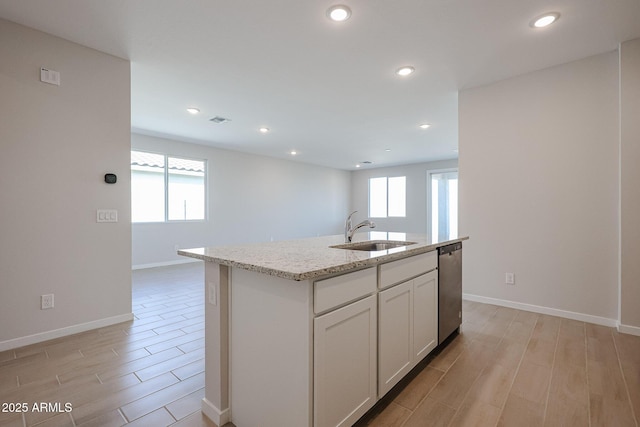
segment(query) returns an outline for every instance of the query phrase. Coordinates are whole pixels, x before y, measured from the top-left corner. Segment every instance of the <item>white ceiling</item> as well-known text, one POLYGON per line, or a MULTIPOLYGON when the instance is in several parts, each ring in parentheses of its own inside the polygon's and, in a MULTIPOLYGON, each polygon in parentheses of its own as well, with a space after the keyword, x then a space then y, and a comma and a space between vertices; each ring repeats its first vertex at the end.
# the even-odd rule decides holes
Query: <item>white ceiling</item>
POLYGON ((616 49, 620 42, 640 37, 640 0, 169 0, 0 0, 0 17, 130 60, 132 65, 132 126, 134 131, 220 147, 289 159, 291 149, 300 152, 293 160, 351 170, 364 159, 374 162, 369 167, 455 158, 457 145, 457 91, 616 49), (528 25, 532 18, 550 10, 561 13, 560 21, 545 29, 535 30, 528 25), (326 11, 332 4, 347 4, 352 10, 351 19, 340 24, 327 20, 326 11), (393 72, 402 65, 414 65, 416 73, 402 79, 393 72), (208 120, 217 115, 233 121, 217 125, 208 120), (202 112, 194 117, 185 111, 192 105, 202 112), (267 135, 257 131, 262 125, 272 129, 267 135), (422 123, 433 124, 427 131, 417 127, 422 123))

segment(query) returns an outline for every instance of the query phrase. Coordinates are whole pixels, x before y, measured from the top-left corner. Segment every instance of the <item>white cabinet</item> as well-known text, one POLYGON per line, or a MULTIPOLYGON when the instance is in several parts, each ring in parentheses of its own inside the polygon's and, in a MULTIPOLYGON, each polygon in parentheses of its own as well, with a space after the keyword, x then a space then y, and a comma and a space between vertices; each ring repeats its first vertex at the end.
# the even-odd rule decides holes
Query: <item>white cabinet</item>
POLYGON ((403 377, 411 370, 413 358, 413 310, 414 292, 413 281, 408 281, 379 293, 379 367, 378 371, 379 383, 379 396, 383 396, 403 377))
POLYGON ((438 271, 434 270, 413 280, 414 288, 413 315, 413 348, 414 364, 416 364, 426 356, 437 346, 438 340, 438 271))
POLYGON ((438 261, 437 255, 437 251, 432 251, 426 253, 412 256, 398 260, 389 262, 379 265, 378 276, 378 284, 380 289, 384 289, 392 285, 400 283, 424 273, 436 269, 438 261))
POLYGON ((317 315, 361 298, 364 296, 372 294, 376 291, 376 268, 368 268, 366 269, 341 275, 314 282, 314 311, 317 315))
POLYGON ((376 403, 377 322, 376 296, 375 294, 315 318, 314 323, 314 427, 351 426, 376 403))
POLYGON ((437 269, 383 291, 379 292, 379 316, 378 331, 379 335, 378 386, 378 396, 381 397, 385 394, 437 345, 437 288, 437 269))
POLYGON ((246 269, 207 263, 205 282, 220 289, 216 304, 206 304, 207 338, 206 358, 207 372, 203 412, 221 425, 229 421, 238 426, 350 427, 355 423, 386 393, 436 346, 438 310, 437 253, 433 251, 388 261, 338 274, 297 281, 246 269))

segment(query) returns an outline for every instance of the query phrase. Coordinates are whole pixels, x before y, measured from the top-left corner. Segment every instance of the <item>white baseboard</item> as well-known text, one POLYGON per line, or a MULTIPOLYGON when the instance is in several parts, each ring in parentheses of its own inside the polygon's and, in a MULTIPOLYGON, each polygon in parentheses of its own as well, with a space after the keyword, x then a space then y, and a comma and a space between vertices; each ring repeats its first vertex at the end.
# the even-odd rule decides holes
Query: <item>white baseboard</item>
POLYGON ((202 411, 205 416, 211 420, 218 426, 222 426, 227 423, 231 421, 229 408, 221 411, 218 408, 205 398, 202 398, 202 411))
POLYGON ((70 335, 108 326, 115 324, 133 320, 133 313, 129 313, 80 324, 35 334, 23 337, 2 341, 0 341, 0 352, 17 348, 45 341, 70 335))
POLYGON ((188 258, 176 260, 161 262, 144 264, 132 265, 132 270, 144 269, 151 268, 162 267, 174 265, 190 263, 197 262, 202 262, 198 259, 188 258))
POLYGON ((617 326, 618 332, 637 336, 640 336, 640 327, 618 324, 617 326))
POLYGON ((540 306, 487 297, 469 294, 463 294, 463 299, 478 302, 496 305, 506 307, 543 314, 549 315, 596 324, 609 327, 617 327, 618 323, 616 319, 607 318, 580 313, 540 306))

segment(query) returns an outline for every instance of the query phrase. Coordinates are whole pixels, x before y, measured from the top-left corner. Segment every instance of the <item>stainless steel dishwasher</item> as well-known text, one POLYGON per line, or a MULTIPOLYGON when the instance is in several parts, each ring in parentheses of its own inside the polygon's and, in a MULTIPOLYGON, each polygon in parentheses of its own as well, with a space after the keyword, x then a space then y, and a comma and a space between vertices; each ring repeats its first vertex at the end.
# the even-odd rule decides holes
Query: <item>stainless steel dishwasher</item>
POLYGON ((455 331, 460 327, 462 319, 462 242, 452 244, 438 248, 438 301, 438 344, 440 344, 450 336, 455 331))

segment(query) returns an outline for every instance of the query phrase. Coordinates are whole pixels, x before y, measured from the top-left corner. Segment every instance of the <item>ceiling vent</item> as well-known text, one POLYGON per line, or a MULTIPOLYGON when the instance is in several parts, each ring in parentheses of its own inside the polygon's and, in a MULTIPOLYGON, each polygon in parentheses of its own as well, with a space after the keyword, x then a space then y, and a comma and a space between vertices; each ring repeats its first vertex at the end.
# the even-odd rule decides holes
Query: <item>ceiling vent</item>
POLYGON ((372 164, 372 162, 370 161, 363 161, 360 163, 365 164, 372 164))
POLYGON ((211 117, 210 121, 216 123, 220 124, 221 123, 225 123, 231 121, 230 119, 218 116, 216 116, 212 118, 211 117))

